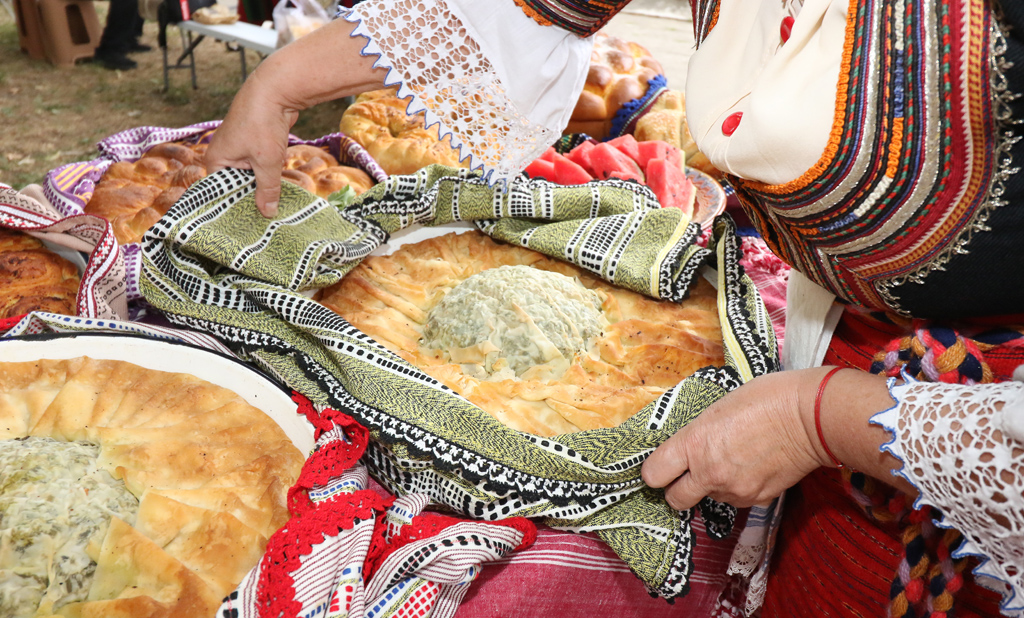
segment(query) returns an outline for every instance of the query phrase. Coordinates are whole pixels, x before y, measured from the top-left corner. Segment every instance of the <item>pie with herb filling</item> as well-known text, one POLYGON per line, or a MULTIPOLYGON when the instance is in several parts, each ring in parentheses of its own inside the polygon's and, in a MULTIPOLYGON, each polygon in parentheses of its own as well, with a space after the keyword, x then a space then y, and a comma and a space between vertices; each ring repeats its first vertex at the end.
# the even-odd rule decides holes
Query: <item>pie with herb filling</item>
POLYGON ((77 618, 208 618, 262 556, 268 537, 287 521, 286 492, 295 481, 305 458, 273 420, 231 391, 187 374, 149 370, 127 362, 84 358, 0 364, 0 616, 16 618, 56 615, 77 618))
POLYGON ((365 259, 339 282, 321 293, 320 302, 412 364, 449 387, 508 426, 535 435, 550 436, 590 429, 616 427, 698 368, 724 363, 715 289, 701 278, 683 303, 655 300, 610 284, 577 267, 524 248, 497 243, 480 232, 447 235, 400 247, 393 255, 365 259))

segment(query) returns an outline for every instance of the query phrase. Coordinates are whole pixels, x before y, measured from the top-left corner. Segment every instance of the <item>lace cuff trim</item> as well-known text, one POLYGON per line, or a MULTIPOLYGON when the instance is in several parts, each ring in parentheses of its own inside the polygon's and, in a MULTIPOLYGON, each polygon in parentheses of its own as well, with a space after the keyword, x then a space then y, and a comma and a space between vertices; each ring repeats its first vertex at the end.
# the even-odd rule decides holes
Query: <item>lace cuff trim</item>
POLYGON ((903 462, 902 469, 894 472, 915 486, 921 493, 914 507, 933 506, 943 513, 939 527, 958 529, 966 538, 952 557, 976 556, 980 562, 974 572, 981 584, 1003 594, 1001 609, 1008 616, 1024 616, 1024 443, 1014 438, 1015 426, 1024 410, 1024 385, 1014 382, 966 386, 949 384, 917 382, 905 375, 906 383, 898 386, 890 378, 889 389, 897 405, 874 416, 871 422, 884 427, 894 438, 881 448, 903 462))
MULTIPOLYGON (((357 25, 352 35, 367 39, 361 54, 379 56, 374 67, 389 69, 384 84, 398 87, 399 97, 411 98, 408 113, 425 112, 427 127, 437 125, 442 140, 449 136, 461 159, 470 158, 470 168, 482 171, 491 184, 505 180, 517 174, 559 138, 565 125, 559 118, 542 117, 540 122, 527 116, 550 102, 535 99, 525 102, 532 109, 523 109, 516 101, 514 91, 499 71, 508 71, 509 58, 496 58, 494 64, 482 45, 470 33, 474 30, 461 19, 454 0, 369 0, 340 13, 339 17, 357 25)), ((552 75, 552 67, 535 66, 530 69, 538 83, 552 92, 540 96, 572 101, 574 84, 564 73, 552 75)), ((538 58, 527 43, 516 41, 528 58, 538 58)), ((508 8, 523 20, 527 18, 511 3, 508 8)), ((572 50, 561 55, 570 59, 581 54, 572 50)), ((555 61, 560 57, 557 49, 551 55, 555 61)), ((466 11, 478 9, 469 2, 466 11)), ((545 30, 528 20, 538 30, 545 30)))

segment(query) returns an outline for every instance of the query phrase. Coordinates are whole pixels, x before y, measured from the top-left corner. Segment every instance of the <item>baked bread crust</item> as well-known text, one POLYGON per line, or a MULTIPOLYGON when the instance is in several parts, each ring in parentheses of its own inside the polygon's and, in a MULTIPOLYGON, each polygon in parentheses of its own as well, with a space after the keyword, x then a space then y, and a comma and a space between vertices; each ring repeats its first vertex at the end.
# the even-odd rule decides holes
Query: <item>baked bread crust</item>
MULTIPOLYGON (((100 180, 85 209, 86 213, 98 215, 111 222, 117 241, 121 244, 138 243, 143 236, 180 198, 187 188, 208 174, 203 159, 208 144, 187 145, 176 143, 163 143, 155 146, 136 162, 121 161, 110 166, 100 180)), ((371 177, 357 168, 340 165, 336 158, 320 147, 300 144, 288 147, 281 178, 323 198, 349 184, 358 195, 375 184, 371 177)))
POLYGON ((585 133, 599 140, 608 137, 613 117, 625 103, 641 97, 647 92, 649 80, 664 72, 659 62, 651 56, 650 52, 643 46, 600 31, 595 36, 594 46, 586 82, 571 116, 565 133, 585 133))
POLYGON ((438 164, 454 167, 467 167, 459 160, 457 151, 452 148, 449 141, 440 141, 437 126, 426 128, 424 114, 407 115, 408 101, 397 97, 393 89, 382 89, 361 94, 343 113, 340 125, 340 131, 359 143, 389 175, 400 175, 411 174, 430 164, 438 164))
POLYGON ((589 429, 617 426, 697 369, 724 362, 715 290, 701 279, 683 304, 653 300, 611 285, 573 265, 551 259, 531 250, 498 243, 478 231, 460 234, 451 234, 404 246, 388 257, 369 257, 335 285, 323 291, 320 302, 412 364, 467 398, 509 427, 543 437, 589 429), (523 265, 578 278, 582 285, 605 296, 601 310, 610 325, 591 344, 590 353, 579 356, 559 379, 510 379, 487 381, 469 376, 440 351, 421 346, 428 311, 451 289, 474 274, 504 265, 523 265))
POLYGON ((286 493, 297 477, 305 459, 274 421, 231 391, 186 374, 148 370, 129 362, 84 358, 0 364, 0 440, 31 436, 88 441, 100 444, 99 464, 140 500, 134 527, 113 517, 101 547, 89 554, 98 563, 87 601, 63 606, 57 614, 68 616, 207 618, 215 613, 223 597, 231 592, 261 557, 268 537, 288 520, 286 493))
POLYGON ((80 285, 80 277, 74 264, 46 248, 40 240, 19 231, 0 228, 0 320, 35 311, 45 311, 67 315, 75 315, 77 295, 80 285))

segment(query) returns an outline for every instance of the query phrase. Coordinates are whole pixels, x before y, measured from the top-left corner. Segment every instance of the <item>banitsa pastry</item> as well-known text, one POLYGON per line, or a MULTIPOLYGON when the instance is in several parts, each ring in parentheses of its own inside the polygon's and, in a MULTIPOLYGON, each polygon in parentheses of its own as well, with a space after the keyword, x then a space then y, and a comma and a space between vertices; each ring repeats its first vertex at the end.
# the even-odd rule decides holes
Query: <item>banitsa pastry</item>
POLYGON ((393 255, 367 258, 321 296, 320 302, 412 364, 512 428, 535 435, 548 436, 619 425, 698 368, 725 363, 714 288, 700 279, 683 304, 655 300, 609 284, 577 267, 524 248, 498 243, 478 232, 443 235, 399 248, 393 255))
POLYGON ((286 491, 295 481, 305 459, 274 421, 231 391, 188 374, 153 371, 127 362, 84 358, 0 364, 0 617, 63 616, 69 618, 208 618, 262 556, 268 537, 287 521, 286 491))

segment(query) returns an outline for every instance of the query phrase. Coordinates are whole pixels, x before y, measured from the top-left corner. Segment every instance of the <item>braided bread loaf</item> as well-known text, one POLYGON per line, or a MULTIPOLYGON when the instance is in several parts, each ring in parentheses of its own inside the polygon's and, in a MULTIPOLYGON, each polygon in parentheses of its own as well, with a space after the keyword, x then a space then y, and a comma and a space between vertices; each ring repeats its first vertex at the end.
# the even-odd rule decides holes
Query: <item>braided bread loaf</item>
POLYGON ((31 236, 15 230, 0 229, 0 320, 38 310, 68 315, 76 315, 76 299, 80 284, 77 268, 69 261, 47 249, 42 242, 31 236))
POLYGON ((165 143, 155 146, 136 162, 121 161, 110 166, 102 177, 85 209, 86 213, 100 216, 111 222, 117 241, 121 244, 138 243, 143 235, 181 196, 188 187, 206 175, 206 170, 202 163, 202 156, 188 146, 174 143, 165 143))
POLYGON ((340 130, 361 145, 389 175, 399 175, 410 174, 430 164, 440 164, 452 167, 467 167, 468 159, 464 165, 459 160, 457 151, 452 148, 449 141, 440 141, 437 126, 426 128, 424 114, 408 115, 406 109, 409 101, 397 97, 395 89, 384 89, 361 94, 342 115, 340 130))
POLYGON ((608 137, 613 117, 624 104, 643 96, 648 88, 648 81, 663 73, 663 68, 644 46, 598 31, 595 38, 590 67, 584 88, 575 107, 567 128, 566 133, 585 133, 599 140, 608 137))
MULTIPOLYGON (((176 143, 166 143, 155 146, 136 162, 123 161, 111 165, 102 177, 85 209, 86 213, 98 215, 111 222, 118 242, 123 244, 138 243, 146 231, 178 201, 188 187, 207 175, 203 159, 207 144, 189 146, 176 143)), ((330 154, 321 148, 309 145, 294 145, 287 149, 282 179, 324 198, 349 184, 358 195, 375 184, 372 178, 360 169, 342 165, 330 154)))

